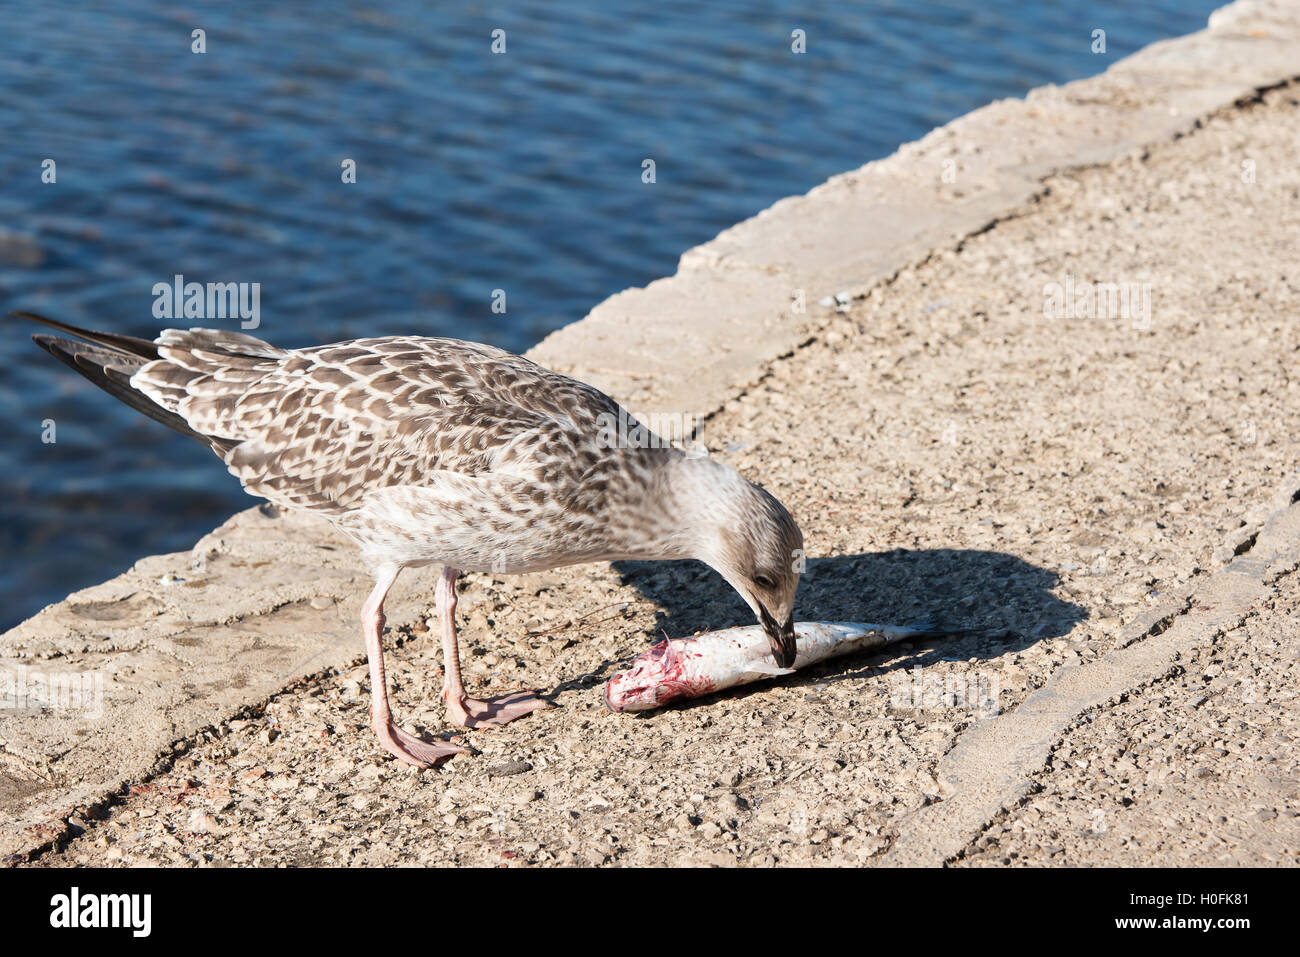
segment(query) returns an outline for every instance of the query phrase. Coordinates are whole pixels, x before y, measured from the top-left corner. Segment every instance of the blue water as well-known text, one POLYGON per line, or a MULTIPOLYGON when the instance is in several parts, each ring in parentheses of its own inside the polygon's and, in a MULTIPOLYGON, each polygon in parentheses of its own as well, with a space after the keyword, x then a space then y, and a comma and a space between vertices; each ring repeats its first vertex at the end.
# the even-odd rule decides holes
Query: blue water
MULTIPOLYGON (((261 283, 261 335, 287 347, 390 332, 453 335, 522 350, 615 292, 673 272, 680 253, 776 201, 869 161, 990 100, 1095 73, 1151 41, 1200 29, 1217 1, 1173 0, 1052 3, 1016 0, 831 3, 544 2, 463 4, 449 12, 418 1, 174 4, 160 0, 83 4, 7 0, 0 8, 0 306, 153 338, 153 284, 172 279, 261 283), (206 29, 207 53, 190 52, 193 28, 206 29), (1108 33, 1104 56, 1089 50, 1095 27, 1108 33), (506 30, 506 54, 491 54, 491 32, 506 30), (57 183, 39 181, 45 158, 56 160, 57 183), (357 162, 357 183, 341 183, 340 163, 357 162), (790 52, 795 27, 807 35, 807 53, 790 52), (492 312, 493 289, 506 291, 506 314, 492 312), (656 160, 656 183, 641 182, 645 158, 656 160)), ((0 412, 7 431, 0 452, 0 628, 13 624, 71 590, 115 576, 143 555, 185 548, 231 513, 253 503, 209 452, 113 402, 30 344, 26 325, 7 319, 0 337, 0 412), (56 421, 56 443, 40 441, 46 419, 56 421)))

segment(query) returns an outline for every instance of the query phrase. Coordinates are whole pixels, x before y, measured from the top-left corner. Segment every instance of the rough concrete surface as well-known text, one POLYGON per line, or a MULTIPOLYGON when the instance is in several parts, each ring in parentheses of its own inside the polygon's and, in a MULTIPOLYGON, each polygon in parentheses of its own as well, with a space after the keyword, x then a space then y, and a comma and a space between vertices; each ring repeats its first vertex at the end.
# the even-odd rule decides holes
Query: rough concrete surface
MULTIPOLYGON (((1289 366, 1300 345, 1293 241, 1300 226, 1300 94, 1288 83, 1233 103, 1237 87, 1213 73, 1201 110, 1088 167, 1049 173, 989 227, 920 254, 881 280, 860 260, 860 295, 835 312, 815 309, 771 358, 750 358, 746 384, 721 374, 709 394, 679 393, 678 411, 717 408, 702 437, 715 454, 771 488, 801 520, 811 555, 797 610, 799 619, 934 620, 966 634, 817 665, 792 677, 644 716, 612 715, 601 705, 599 683, 657 636, 748 622, 748 610, 711 571, 689 563, 597 565, 501 580, 466 575, 459 606, 470 687, 552 689, 559 707, 500 728, 460 736, 480 752, 427 772, 404 768, 380 752, 368 728, 368 681, 354 615, 368 587, 352 553, 310 518, 244 512, 188 553, 145 559, 128 575, 74 596, 0 638, 0 669, 103 672, 105 717, 10 710, 0 720, 0 852, 13 864, 800 864, 1295 863, 1300 849, 1295 698, 1299 418, 1289 366), (1066 283, 1137 283, 1150 305, 1125 318, 1048 315, 1045 290, 1066 283)), ((426 629, 434 575, 408 572, 389 620, 394 709, 411 730, 445 735, 438 644, 426 629)), ((1180 43, 1222 42, 1231 62, 1267 63, 1300 18, 1295 6, 1240 3, 1216 15, 1217 29, 1180 43)), ((942 192, 924 165, 912 189, 942 192)), ((1171 45, 1143 52, 1165 64, 1171 45)))

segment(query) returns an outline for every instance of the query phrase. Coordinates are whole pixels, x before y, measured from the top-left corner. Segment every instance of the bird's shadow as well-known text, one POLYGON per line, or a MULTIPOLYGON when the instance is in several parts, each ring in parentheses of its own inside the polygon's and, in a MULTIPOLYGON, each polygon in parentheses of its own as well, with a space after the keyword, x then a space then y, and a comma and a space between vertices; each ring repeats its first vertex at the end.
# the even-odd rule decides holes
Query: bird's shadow
MULTIPOLYGON (((943 660, 990 659, 1017 652, 1043 639, 1063 636, 1089 615, 1084 607, 1058 597, 1059 576, 1053 571, 1001 552, 958 549, 897 550, 809 559, 796 597, 795 620, 850 621, 897 625, 922 625, 939 634, 886 649, 821 662, 783 680, 797 685, 838 682, 881 670, 873 662, 892 660, 886 671, 928 665, 943 660)), ((613 565, 624 581, 657 605, 654 644, 665 635, 673 638, 753 622, 753 614, 743 600, 711 569, 694 562, 624 562, 613 565)), ((576 680, 588 684, 607 673, 618 662, 604 662, 597 671, 576 680)), ((726 693, 746 694, 746 688, 726 693)))

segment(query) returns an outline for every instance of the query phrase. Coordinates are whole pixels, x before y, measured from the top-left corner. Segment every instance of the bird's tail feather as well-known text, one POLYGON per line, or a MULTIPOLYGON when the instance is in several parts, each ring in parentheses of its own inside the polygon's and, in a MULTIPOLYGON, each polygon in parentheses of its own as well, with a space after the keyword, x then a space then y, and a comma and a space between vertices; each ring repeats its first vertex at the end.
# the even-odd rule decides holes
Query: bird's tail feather
POLYGON ((86 341, 80 341, 44 333, 33 334, 32 339, 37 345, 103 390, 134 409, 162 424, 209 447, 213 445, 213 440, 193 430, 181 416, 160 406, 130 384, 130 377, 147 363, 160 357, 154 343, 134 337, 86 330, 30 313, 13 314, 39 323, 86 341))

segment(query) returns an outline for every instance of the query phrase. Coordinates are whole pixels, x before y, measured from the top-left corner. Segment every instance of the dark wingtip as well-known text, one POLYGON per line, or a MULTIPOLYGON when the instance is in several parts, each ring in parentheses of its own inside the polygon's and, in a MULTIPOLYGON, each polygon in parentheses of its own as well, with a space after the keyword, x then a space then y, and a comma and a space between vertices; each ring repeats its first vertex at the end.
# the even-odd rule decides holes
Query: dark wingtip
POLYGON ((29 314, 14 314, 29 317, 89 341, 81 341, 44 333, 31 334, 32 341, 52 356, 122 402, 158 422, 211 448, 224 441, 209 438, 193 430, 181 416, 159 405, 130 384, 131 374, 151 359, 151 355, 141 353, 146 349, 156 359, 157 353, 152 343, 112 334, 89 332, 29 314))
POLYGON ((20 311, 10 311, 9 316, 45 325, 63 332, 73 334, 79 334, 83 331, 64 323, 35 313, 20 311))
MULTIPOLYGON (((151 341, 132 336, 88 330, 84 329, 34 313, 19 310, 10 312, 11 316, 40 324, 91 343, 113 349, 151 361, 160 357, 156 345, 151 341)), ((33 336, 33 340, 42 343, 33 336)))
POLYGON ((71 341, 46 333, 32 333, 31 340, 50 355, 73 368, 77 369, 74 352, 66 346, 71 341))

